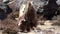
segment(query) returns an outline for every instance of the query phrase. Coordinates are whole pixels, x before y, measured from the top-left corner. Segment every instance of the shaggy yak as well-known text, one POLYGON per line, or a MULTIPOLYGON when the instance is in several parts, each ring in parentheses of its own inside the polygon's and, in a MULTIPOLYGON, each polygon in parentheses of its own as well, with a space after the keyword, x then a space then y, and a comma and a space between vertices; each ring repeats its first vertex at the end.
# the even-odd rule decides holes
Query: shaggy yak
POLYGON ((51 20, 54 15, 58 16, 57 15, 57 13, 56 12, 58 8, 58 6, 56 2, 58 0, 49 0, 47 5, 45 5, 43 9, 44 9, 43 12, 44 12, 44 16, 47 20, 51 20))
POLYGON ((29 2, 26 4, 22 4, 20 7, 19 15, 18 22, 19 22, 18 25, 20 28, 22 32, 27 32, 28 31, 29 32, 32 28, 33 30, 35 26, 36 28, 37 23, 36 22, 35 15, 35 11, 31 3, 29 2))

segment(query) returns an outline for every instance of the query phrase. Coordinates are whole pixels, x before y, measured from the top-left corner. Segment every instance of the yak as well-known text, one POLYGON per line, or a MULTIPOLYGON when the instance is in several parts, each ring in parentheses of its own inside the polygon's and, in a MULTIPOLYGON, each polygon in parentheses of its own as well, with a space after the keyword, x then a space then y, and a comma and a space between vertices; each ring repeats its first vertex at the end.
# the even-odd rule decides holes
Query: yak
POLYGON ((58 6, 56 2, 58 0, 49 0, 47 5, 45 5, 43 9, 44 9, 43 12, 44 12, 44 16, 47 20, 51 20, 54 15, 58 16, 57 15, 56 12, 58 8, 58 6))

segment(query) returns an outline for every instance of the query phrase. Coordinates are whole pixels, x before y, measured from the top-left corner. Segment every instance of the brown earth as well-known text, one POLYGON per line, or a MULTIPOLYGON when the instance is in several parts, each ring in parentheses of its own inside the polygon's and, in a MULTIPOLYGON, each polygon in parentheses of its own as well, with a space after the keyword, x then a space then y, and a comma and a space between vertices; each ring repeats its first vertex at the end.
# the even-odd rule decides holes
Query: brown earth
MULTIPOLYGON (((16 22, 15 18, 18 17, 18 11, 15 11, 15 4, 13 3, 9 5, 10 7, 11 9, 12 7, 13 12, 6 16, 8 17, 4 20, 2 21, 0 21, 0 29, 6 30, 5 29, 9 28, 13 30, 19 31, 19 27, 17 25, 17 20, 16 22)), ((60 15, 56 16, 58 17, 54 17, 54 18, 57 22, 54 22, 54 25, 57 23, 57 25, 60 25, 60 18, 59 20, 60 15)), ((43 21, 45 21, 47 20, 42 20, 42 21, 39 19, 43 19, 43 16, 41 14, 41 18, 40 15, 35 15, 38 16, 40 17, 38 18, 36 19, 41 22, 37 22, 40 24, 45 22, 43 21)), ((51 20, 51 22, 52 22, 52 21, 51 20)))

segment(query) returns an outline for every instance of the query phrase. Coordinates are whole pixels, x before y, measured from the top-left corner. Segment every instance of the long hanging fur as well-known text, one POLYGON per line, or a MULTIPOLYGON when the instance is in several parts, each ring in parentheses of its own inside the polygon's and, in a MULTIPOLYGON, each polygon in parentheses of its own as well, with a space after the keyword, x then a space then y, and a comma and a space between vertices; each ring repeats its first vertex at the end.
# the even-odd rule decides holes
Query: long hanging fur
POLYGON ((32 5, 30 4, 32 3, 28 3, 28 7, 27 12, 25 15, 25 20, 27 21, 22 21, 22 25, 21 23, 20 28, 22 31, 26 31, 24 30, 29 31, 31 31, 29 30, 34 28, 32 27, 36 27, 37 23, 35 17, 35 11, 32 5))

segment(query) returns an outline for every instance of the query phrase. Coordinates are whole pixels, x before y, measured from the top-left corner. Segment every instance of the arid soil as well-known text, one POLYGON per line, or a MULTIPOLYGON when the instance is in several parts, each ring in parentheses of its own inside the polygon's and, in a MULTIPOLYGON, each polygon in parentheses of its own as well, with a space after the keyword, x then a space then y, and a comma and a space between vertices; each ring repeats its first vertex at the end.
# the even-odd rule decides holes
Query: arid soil
MULTIPOLYGON (((42 26, 41 24, 45 23, 45 21, 48 21, 48 20, 46 20, 43 18, 43 15, 40 16, 40 15, 35 15, 40 18, 37 18, 38 21, 37 22, 38 23, 38 26, 37 26, 36 30, 38 29, 40 29, 40 32, 39 33, 43 32, 43 34, 55 34, 54 32, 58 32, 58 31, 60 32, 59 30, 60 30, 60 15, 58 15, 57 17, 56 16, 55 17, 53 17, 53 20, 50 21, 51 23, 53 23, 52 25, 55 25, 50 27, 50 25, 48 26, 48 25, 44 25, 42 26), (51 31, 48 29, 51 28, 51 31), (45 29, 42 28, 45 27, 45 29), (55 28, 57 28, 55 29, 55 28), (48 31, 50 31, 48 32, 48 31)), ((15 9, 15 4, 12 3, 12 4, 9 5, 11 9, 12 8, 13 12, 8 15, 7 15, 7 18, 1 21, 0 19, 0 30, 6 30, 6 29, 11 29, 14 30, 18 32, 18 34, 23 34, 24 33, 18 32, 20 30, 19 28, 18 25, 17 25, 18 23, 17 23, 16 19, 14 19, 17 18, 19 13, 18 13, 18 11, 15 11, 16 9, 15 9)), ((28 33, 25 33, 25 34, 32 34, 33 33, 33 34, 36 34, 36 31, 34 32, 34 31, 32 31, 28 33)), ((48 23, 49 24, 49 23, 48 23)), ((1 32, 1 31, 0 31, 1 32)), ((38 32, 37 33, 38 33, 38 32)), ((1 34, 1 33, 0 33, 1 34)))

